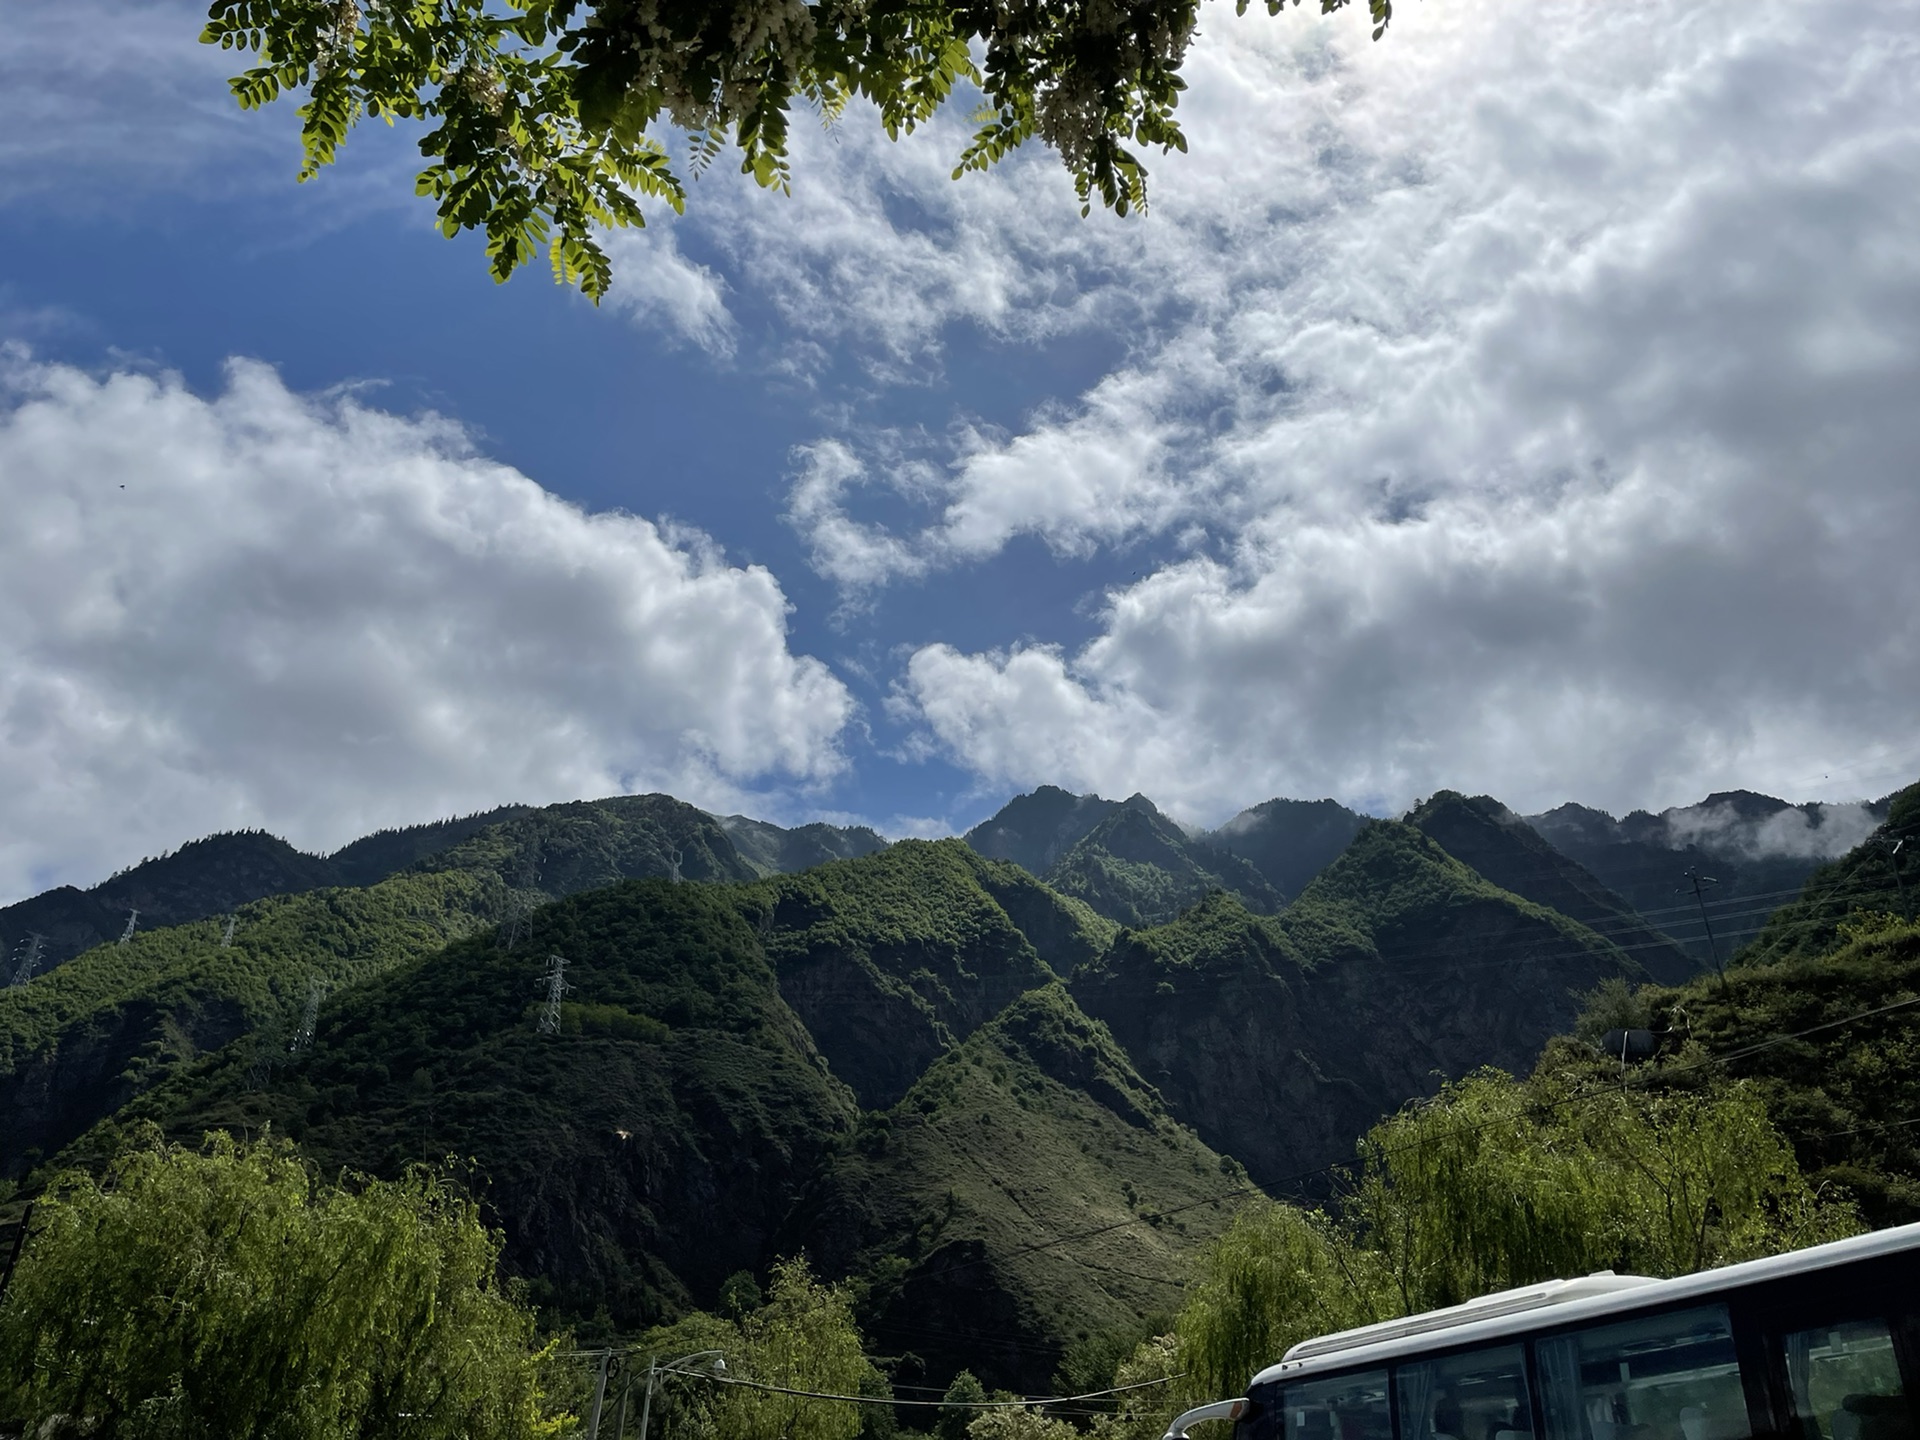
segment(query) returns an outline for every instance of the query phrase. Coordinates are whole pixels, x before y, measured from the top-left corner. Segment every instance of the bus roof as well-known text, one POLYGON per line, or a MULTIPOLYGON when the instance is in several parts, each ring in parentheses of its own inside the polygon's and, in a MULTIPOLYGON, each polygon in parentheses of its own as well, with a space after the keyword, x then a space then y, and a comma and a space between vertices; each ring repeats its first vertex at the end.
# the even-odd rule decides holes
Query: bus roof
POLYGON ((1861 1260, 1920 1249, 1920 1224, 1909 1224, 1770 1257, 1665 1280, 1601 1273, 1573 1280, 1553 1281, 1503 1292, 1461 1305, 1303 1341, 1287 1351, 1284 1359, 1254 1376, 1253 1385, 1305 1378, 1337 1370, 1380 1365, 1436 1349, 1495 1342, 1541 1330, 1704 1297, 1725 1290, 1861 1260))

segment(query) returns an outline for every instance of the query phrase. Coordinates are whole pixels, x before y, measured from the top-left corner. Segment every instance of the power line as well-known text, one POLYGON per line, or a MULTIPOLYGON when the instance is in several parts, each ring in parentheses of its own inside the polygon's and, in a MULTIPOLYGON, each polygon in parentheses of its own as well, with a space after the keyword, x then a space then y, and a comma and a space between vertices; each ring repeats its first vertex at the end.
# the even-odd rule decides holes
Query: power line
POLYGON ((780 1386, 728 1376, 691 1372, 676 1372, 717 1385, 735 1386, 797 1397, 858 1404, 976 1410, 1022 1409, 1073 1404, 1164 1385, 1184 1377, 1185 1372, 1156 1379, 1065 1397, 1033 1397, 1003 1401, 959 1401, 893 1398, 847 1395, 780 1386))

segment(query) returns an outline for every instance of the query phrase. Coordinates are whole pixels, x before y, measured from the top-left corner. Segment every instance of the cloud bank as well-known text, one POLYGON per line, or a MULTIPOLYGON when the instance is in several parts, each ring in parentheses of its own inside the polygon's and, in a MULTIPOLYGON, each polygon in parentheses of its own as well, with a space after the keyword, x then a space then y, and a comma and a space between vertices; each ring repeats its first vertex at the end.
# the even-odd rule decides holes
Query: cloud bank
POLYGON ((1070 650, 1034 637, 979 651, 923 644, 900 673, 894 713, 986 783, 1147 791, 1191 818, 1214 818, 1266 793, 1326 794, 1392 809, 1442 784, 1489 790, 1523 809, 1579 798, 1624 810, 1736 784, 1869 795, 1913 776, 1920 748, 1821 786, 1852 757, 1906 734, 1920 694, 1920 581, 1908 558, 1920 527, 1920 123, 1920 36, 1909 4, 1527 2, 1405 8, 1388 42, 1367 44, 1363 26, 1209 16, 1184 113, 1194 152, 1157 165, 1156 211, 1143 224, 1079 223, 1049 156, 955 186, 937 169, 952 137, 889 151, 849 137, 795 186, 834 223, 759 224, 749 208, 727 211, 738 274, 773 273, 808 302, 792 323, 884 355, 923 354, 961 324, 1022 344, 1077 325, 1131 323, 1134 353, 1076 400, 1040 404, 1018 434, 963 434, 944 463, 899 459, 890 432, 851 426, 803 453, 789 511, 821 572, 853 590, 953 574, 1028 535, 1063 553, 1157 546, 1158 569, 1103 596, 1098 636, 1070 650), (852 266, 899 243, 914 266, 852 266))
POLYGON ((786 598, 766 569, 729 565, 704 536, 669 532, 630 514, 588 514, 476 453, 448 422, 390 415, 352 398, 295 396, 263 365, 234 361, 223 393, 199 397, 171 377, 129 373, 94 376, 13 354, 0 397, 0 756, 0 898, 90 879, 212 829, 267 824, 302 846, 327 849, 369 829, 516 799, 539 802, 656 788, 727 809, 832 778, 845 764, 837 743, 853 709, 846 688, 819 662, 788 649, 786 598))

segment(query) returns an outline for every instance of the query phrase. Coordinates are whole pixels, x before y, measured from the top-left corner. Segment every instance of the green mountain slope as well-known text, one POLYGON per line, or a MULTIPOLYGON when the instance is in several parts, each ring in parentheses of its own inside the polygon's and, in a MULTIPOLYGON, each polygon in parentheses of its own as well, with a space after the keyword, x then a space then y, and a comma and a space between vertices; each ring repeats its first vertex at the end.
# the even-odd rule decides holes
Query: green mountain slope
POLYGON ((238 908, 230 946, 218 919, 137 934, 125 945, 99 946, 23 986, 0 992, 0 1176, 16 1177, 194 1057, 258 1031, 285 1041, 316 984, 329 991, 423 955, 476 927, 502 900, 498 880, 472 871, 402 876, 365 890, 330 890, 264 899, 238 908))
MULTIPOLYGON (((469 834, 372 887, 327 889, 267 898, 237 907, 233 948, 224 947, 219 920, 138 932, 127 946, 103 945, 0 995, 0 1175, 21 1175, 39 1152, 52 1152, 193 1057, 256 1030, 290 1036, 315 982, 330 991, 426 954, 478 928, 498 928, 512 943, 540 903, 630 878, 650 875, 728 881, 757 877, 714 818, 671 797, 653 794, 524 810, 472 831, 465 820, 421 829, 443 838, 469 834)), ((389 859, 428 840, 399 831, 400 840, 381 840, 389 859)), ((202 853, 189 846, 170 860, 202 853)))
POLYGON ((582 1318, 604 1307, 616 1324, 640 1326, 694 1303, 711 1306, 725 1277, 773 1259, 772 1237, 837 1136, 851 1131, 857 1110, 779 994, 775 976, 735 890, 652 880, 621 883, 538 910, 523 945, 506 952, 492 936, 477 936, 362 984, 323 1005, 311 1048, 262 1082, 239 1049, 208 1058, 128 1108, 126 1119, 153 1118, 177 1135, 271 1123, 325 1170, 341 1165, 389 1176, 410 1160, 470 1155, 486 1202, 505 1231, 507 1266, 534 1281, 536 1298, 582 1318), (540 1033, 544 957, 557 952, 568 960, 560 1034, 540 1033))
POLYGON ((1253 865, 1281 897, 1288 900, 1298 895, 1310 881, 1338 857, 1366 823, 1366 818, 1329 799, 1306 801, 1276 798, 1246 809, 1203 837, 1208 846, 1226 850, 1253 865))
POLYGON ((869 1117, 790 1226, 790 1249, 805 1245, 831 1272, 861 1275, 869 1288, 867 1328, 885 1350, 921 1356, 935 1385, 966 1364, 991 1384, 1042 1392, 1068 1345, 1175 1309, 1196 1248, 1224 1227, 1235 1202, 1210 1203, 1238 1189, 1239 1172, 1174 1121, 1104 1029, 1083 1014, 1059 985, 1023 997, 931 1068, 891 1112, 869 1117))
POLYGON ((1166 922, 1213 890, 1229 890, 1254 910, 1277 910, 1281 898, 1252 865, 1235 854, 1196 843, 1143 796, 1137 794, 1115 808, 1061 855, 1043 877, 1052 889, 1085 902, 1095 912, 1122 925, 1136 927, 1166 922))
POLYGON ((530 811, 533 807, 522 805, 508 805, 464 816, 404 827, 380 830, 354 841, 326 857, 336 877, 331 883, 360 886, 375 884, 465 840, 484 829, 530 811))
POLYGON ((1632 955, 1657 981, 1679 984, 1701 967, 1669 937, 1646 923, 1628 904, 1585 869, 1556 851, 1526 821, 1489 796, 1469 798, 1454 791, 1440 791, 1421 804, 1406 819, 1451 854, 1494 884, 1581 922, 1632 955))
POLYGON ((1585 926, 1490 884, 1410 825, 1377 820, 1285 912, 1271 918, 1251 913, 1230 896, 1216 894, 1171 925, 1125 934, 1101 960, 1074 975, 1071 990, 1086 1012, 1105 1022, 1145 1078, 1162 1092, 1173 1115, 1263 1179, 1280 1179, 1347 1158, 1356 1137, 1409 1097, 1430 1092, 1436 1073, 1454 1077, 1487 1063, 1524 1071, 1547 1039, 1572 1024, 1574 996, 1610 976, 1645 976, 1631 957, 1585 926))
POLYGON ((896 1102, 932 1063, 1023 993, 1056 978, 1048 959, 1067 966, 1095 950, 1102 937, 1098 922, 1009 865, 984 859, 957 840, 902 842, 884 851, 766 882, 755 890, 761 934, 785 999, 802 1018, 834 1069, 867 1108, 883 1108, 896 1102), (995 893, 1018 910, 1050 953, 1043 955, 995 893))
POLYGON ((65 885, 0 909, 0 986, 9 982, 34 950, 31 974, 43 974, 84 951, 119 938, 133 910, 138 912, 138 930, 169 926, 229 913, 243 905, 270 895, 306 891, 340 883, 339 875, 326 860, 298 851, 284 841, 258 830, 214 835, 187 844, 171 854, 145 861, 85 891, 65 885))

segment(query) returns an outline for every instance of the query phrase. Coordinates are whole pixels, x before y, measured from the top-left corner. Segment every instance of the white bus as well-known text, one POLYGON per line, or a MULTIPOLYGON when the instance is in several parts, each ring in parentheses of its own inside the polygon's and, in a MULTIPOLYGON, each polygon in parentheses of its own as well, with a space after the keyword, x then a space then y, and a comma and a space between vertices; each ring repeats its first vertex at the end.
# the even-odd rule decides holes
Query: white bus
POLYGON ((1919 1223, 1670 1280, 1603 1274, 1515 1289, 1446 1309, 1307 1340, 1253 1378, 1244 1397, 1203 1406, 1177 1417, 1166 1440, 1184 1440, 1188 1427, 1206 1419, 1232 1419, 1238 1440, 1920 1440, 1920 1227, 1919 1223))

